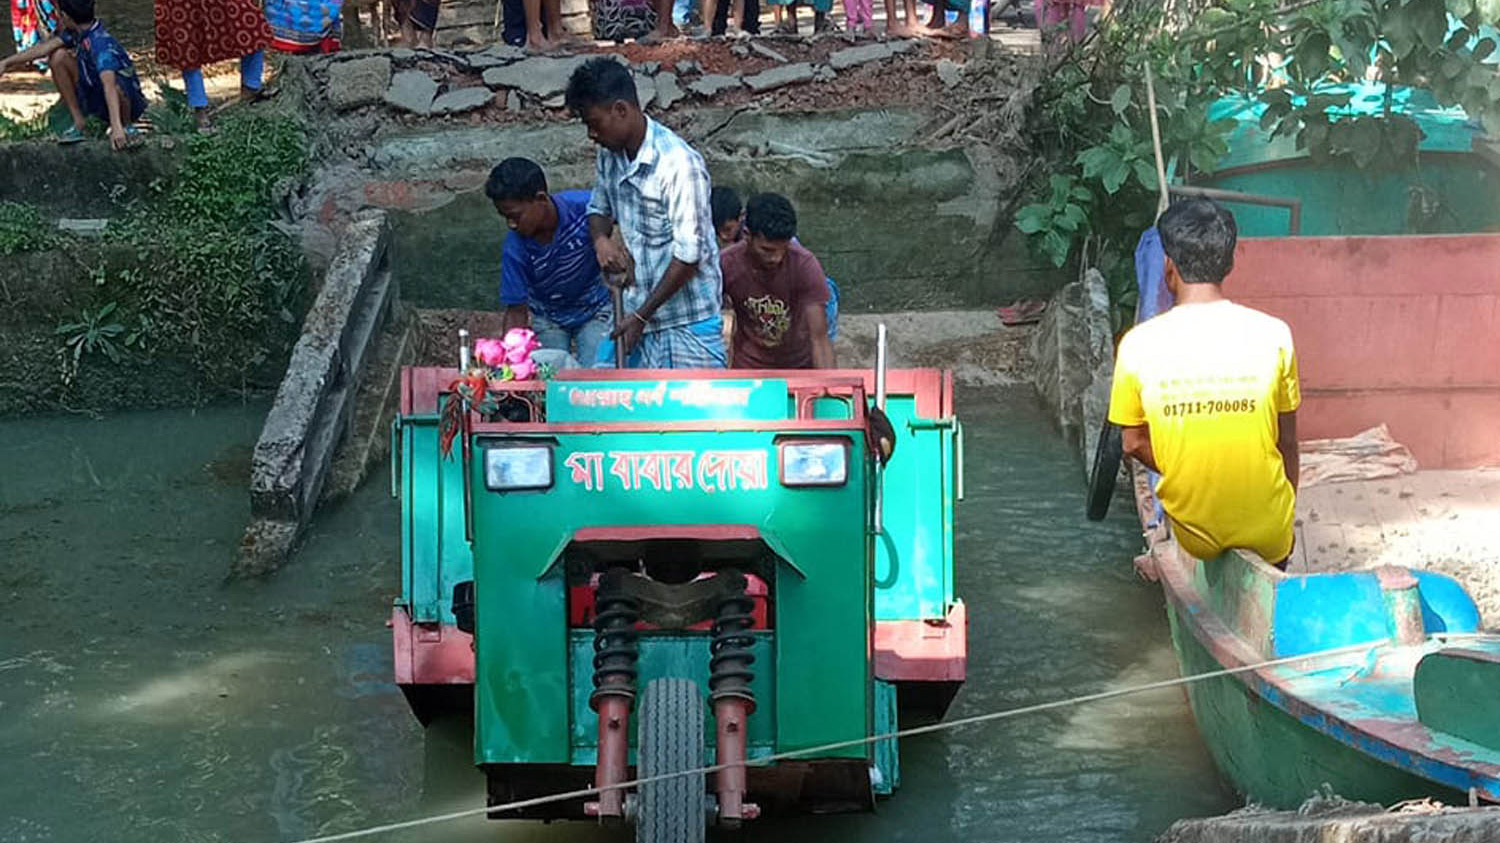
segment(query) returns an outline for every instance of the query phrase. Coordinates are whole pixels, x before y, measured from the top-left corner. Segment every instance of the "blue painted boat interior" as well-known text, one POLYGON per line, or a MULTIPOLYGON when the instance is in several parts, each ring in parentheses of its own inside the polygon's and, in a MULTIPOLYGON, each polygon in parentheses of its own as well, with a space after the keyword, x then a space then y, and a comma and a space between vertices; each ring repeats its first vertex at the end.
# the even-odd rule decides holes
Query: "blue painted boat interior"
MULTIPOLYGON (((1280 581, 1275 588, 1272 630, 1272 656, 1278 658, 1300 655, 1385 639, 1393 635, 1384 597, 1376 575, 1368 570, 1292 577, 1280 581)), ((1479 612, 1473 600, 1457 581, 1445 575, 1415 570, 1426 632, 1472 633, 1479 629, 1479 612)))

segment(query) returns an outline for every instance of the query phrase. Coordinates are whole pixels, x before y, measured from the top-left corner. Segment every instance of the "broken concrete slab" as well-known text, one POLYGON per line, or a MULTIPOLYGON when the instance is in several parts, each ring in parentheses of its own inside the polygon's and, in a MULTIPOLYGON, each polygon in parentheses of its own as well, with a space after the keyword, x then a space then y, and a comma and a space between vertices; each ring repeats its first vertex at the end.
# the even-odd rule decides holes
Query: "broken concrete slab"
POLYGON ((372 341, 393 302, 395 288, 388 260, 389 227, 383 212, 353 222, 346 232, 316 300, 306 318, 285 375, 252 456, 251 522, 231 571, 231 576, 258 576, 283 565, 318 502, 335 447, 346 433, 372 341))
POLYGON ((763 72, 745 77, 744 81, 754 92, 761 93, 789 85, 812 81, 815 76, 814 67, 809 63, 803 62, 769 69, 763 72))
POLYGON ((710 98, 724 91, 741 88, 744 84, 741 77, 715 74, 708 74, 688 84, 688 89, 693 93, 703 97, 710 98))
POLYGON ((415 61, 417 57, 417 53, 414 49, 406 48, 395 48, 390 51, 390 56, 393 61, 403 63, 410 63, 415 61))
POLYGON ((110 221, 106 219, 81 219, 64 217, 57 220, 57 228, 64 232, 82 236, 99 237, 105 234, 110 221))
POLYGON ((891 42, 879 42, 870 44, 843 49, 832 52, 828 57, 829 64, 836 70, 843 70, 867 63, 888 59, 894 55, 895 51, 891 42))
POLYGON ((514 46, 509 44, 499 43, 488 46, 477 53, 471 54, 470 58, 471 63, 475 55, 483 55, 509 63, 525 59, 528 55, 523 47, 514 46))
POLYGON ((789 63, 790 59, 781 53, 769 47, 758 41, 751 41, 749 45, 750 50, 766 58, 785 64, 789 63))
POLYGON ((343 111, 361 106, 381 103, 391 82, 392 65, 390 58, 385 56, 373 56, 366 58, 339 62, 330 66, 327 85, 327 95, 330 103, 336 110, 343 111))
MULTIPOLYGON (((601 57, 592 53, 561 58, 547 57, 532 57, 504 67, 487 69, 483 75, 484 83, 492 88, 512 88, 539 99, 545 100, 560 95, 565 91, 569 78, 576 69, 590 60, 601 57)), ((623 58, 617 55, 609 54, 614 60, 624 62, 623 58)))
POLYGON ((454 114, 463 113, 481 108, 489 104, 496 95, 486 87, 470 87, 450 91, 439 96, 431 105, 431 113, 436 114, 454 114))
POLYGON ((815 68, 814 75, 815 80, 821 82, 830 82, 837 78, 838 72, 828 65, 819 65, 815 68))
POLYGON ((696 61, 690 60, 684 60, 676 63, 676 70, 679 75, 694 75, 702 73, 700 66, 696 61))
POLYGON ((518 92, 512 90, 507 93, 506 100, 506 107, 509 112, 519 113, 522 109, 522 101, 518 92))
POLYGON ((383 98, 387 105, 421 116, 429 115, 439 87, 425 72, 418 70, 406 70, 395 74, 383 98))
POLYGON ((655 76, 655 98, 658 105, 663 109, 669 109, 676 103, 684 99, 686 95, 679 85, 677 76, 668 70, 655 76))
POLYGON ((633 74, 632 73, 636 88, 638 103, 642 109, 647 109, 656 98, 656 84, 653 77, 638 72, 633 74))
POLYGON ((963 65, 946 58, 942 58, 936 64, 936 72, 945 87, 954 87, 961 83, 962 77, 963 65))

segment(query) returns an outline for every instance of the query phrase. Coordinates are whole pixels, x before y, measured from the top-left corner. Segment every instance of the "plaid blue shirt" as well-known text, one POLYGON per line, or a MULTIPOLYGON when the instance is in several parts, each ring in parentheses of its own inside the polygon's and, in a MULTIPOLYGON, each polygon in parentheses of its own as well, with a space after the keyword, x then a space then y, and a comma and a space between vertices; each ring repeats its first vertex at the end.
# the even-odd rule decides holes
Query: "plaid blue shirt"
POLYGON ((627 311, 642 307, 674 258, 698 266, 692 279, 656 311, 645 330, 654 331, 684 326, 718 316, 722 305, 722 279, 710 205, 710 177, 703 157, 675 133, 648 117, 645 139, 634 160, 623 154, 600 148, 597 158, 595 184, 588 213, 608 217, 618 224, 635 266, 635 284, 625 290, 624 303, 627 311))

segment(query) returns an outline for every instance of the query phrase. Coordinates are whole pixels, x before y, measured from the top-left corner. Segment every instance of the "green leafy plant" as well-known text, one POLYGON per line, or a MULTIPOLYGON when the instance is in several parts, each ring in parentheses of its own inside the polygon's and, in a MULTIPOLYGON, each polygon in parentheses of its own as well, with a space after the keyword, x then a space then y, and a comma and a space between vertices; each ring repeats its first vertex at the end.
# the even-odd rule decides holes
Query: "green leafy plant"
POLYGON ((32 205, 9 202, 0 202, 0 255, 10 255, 23 252, 40 251, 51 247, 58 239, 52 226, 43 216, 38 208, 32 205))
POLYGON ((126 331, 125 326, 116 321, 109 321, 118 307, 117 302, 111 302, 96 310, 83 309, 79 321, 62 323, 55 330, 56 334, 64 337, 64 349, 70 353, 72 370, 76 369, 85 355, 104 354, 111 362, 120 363, 124 358, 124 351, 119 339, 126 331))
POLYGON ((1045 202, 1026 205, 1019 210, 1016 216, 1016 226, 1021 231, 1036 238, 1041 252, 1058 268, 1064 265, 1075 241, 1087 234, 1089 220, 1087 210, 1093 199, 1091 192, 1079 185, 1073 176, 1054 174, 1049 177, 1050 192, 1045 202))

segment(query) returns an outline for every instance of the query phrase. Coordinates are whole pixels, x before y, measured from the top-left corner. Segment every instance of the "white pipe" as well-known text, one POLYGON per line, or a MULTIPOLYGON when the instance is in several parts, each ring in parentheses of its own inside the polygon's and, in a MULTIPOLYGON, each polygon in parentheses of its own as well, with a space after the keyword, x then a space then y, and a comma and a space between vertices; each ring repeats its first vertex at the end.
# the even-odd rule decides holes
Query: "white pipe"
POLYGON ((471 364, 471 352, 469 340, 469 330, 460 328, 458 332, 459 342, 460 347, 459 352, 460 368, 461 372, 467 372, 471 364))
POLYGON ((875 387, 876 391, 876 406, 884 412, 886 401, 887 360, 887 328, 884 323, 880 323, 877 328, 877 350, 875 387))

